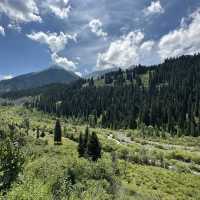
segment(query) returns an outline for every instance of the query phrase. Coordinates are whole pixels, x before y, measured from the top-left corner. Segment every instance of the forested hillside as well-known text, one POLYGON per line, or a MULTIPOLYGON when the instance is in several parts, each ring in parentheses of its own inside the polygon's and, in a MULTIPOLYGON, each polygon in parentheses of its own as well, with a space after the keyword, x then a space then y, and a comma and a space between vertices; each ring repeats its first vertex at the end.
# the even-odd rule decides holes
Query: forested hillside
POLYGON ((111 72, 104 75, 95 80, 91 79, 85 80, 80 80, 70 85, 64 87, 56 86, 46 88, 40 95, 36 95, 31 106, 50 113, 55 113, 69 117, 77 118, 83 121, 89 121, 91 125, 95 126, 108 127, 115 129, 122 128, 130 128, 134 129, 142 125, 150 126, 168 131, 173 135, 187 135, 198 136, 200 132, 200 120, 199 122, 200 113, 200 55, 182 56, 178 58, 167 59, 164 63, 156 66, 147 67, 143 66, 138 66, 133 69, 128 69, 125 71, 120 70, 111 72))

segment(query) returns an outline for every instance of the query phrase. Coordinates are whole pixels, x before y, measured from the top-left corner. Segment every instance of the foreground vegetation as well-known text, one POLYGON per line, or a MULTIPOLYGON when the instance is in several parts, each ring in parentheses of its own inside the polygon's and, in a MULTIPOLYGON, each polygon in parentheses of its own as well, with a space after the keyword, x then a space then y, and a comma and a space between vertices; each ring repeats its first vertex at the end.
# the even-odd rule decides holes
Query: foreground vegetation
POLYGON ((109 129, 92 128, 88 129, 90 133, 94 132, 98 137, 100 141, 102 150, 101 157, 96 161, 80 155, 78 144, 80 140, 80 133, 85 134, 86 125, 81 125, 64 118, 60 118, 63 136, 62 141, 62 145, 54 145, 54 129, 57 117, 34 110, 29 110, 19 106, 2 106, 0 109, 0 129, 2 133, 6 133, 6 137, 1 137, 2 144, 7 144, 6 149, 1 151, 0 176, 0 187, 4 181, 1 177, 5 177, 5 166, 2 162, 9 152, 4 150, 10 148, 9 155, 14 161, 12 166, 7 166, 10 171, 15 172, 6 187, 0 188, 1 194, 1 199, 22 200, 41 199, 76 200, 80 199, 85 200, 108 200, 112 199, 123 200, 135 199, 170 200, 177 200, 200 199, 200 137, 172 137, 168 133, 157 130, 150 126, 142 126, 136 130, 118 130, 114 131, 109 129), (18 165, 18 168, 11 168, 18 165))

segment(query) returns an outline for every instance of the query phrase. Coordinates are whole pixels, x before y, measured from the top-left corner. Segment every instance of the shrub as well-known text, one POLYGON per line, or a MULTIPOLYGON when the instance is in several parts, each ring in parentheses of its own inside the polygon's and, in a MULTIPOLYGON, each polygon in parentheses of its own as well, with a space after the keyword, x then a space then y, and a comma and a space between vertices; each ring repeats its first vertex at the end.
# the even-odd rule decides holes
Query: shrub
POLYGON ((7 138, 0 142, 0 191, 3 190, 9 189, 12 183, 13 182, 17 179, 18 175, 22 170, 22 168, 24 161, 24 157, 20 149, 17 141, 16 140, 12 140, 9 138, 7 138))
POLYGON ((115 175, 114 170, 112 166, 112 160, 104 158, 95 162, 91 162, 84 159, 79 159, 79 161, 76 161, 67 168, 63 176, 57 179, 57 181, 53 184, 52 189, 52 193, 55 198, 59 200, 68 197, 68 199, 96 199, 96 196, 101 196, 97 199, 102 200, 111 199, 118 194, 118 188, 120 187, 120 183, 115 175), (96 191, 96 194, 92 194, 96 191))

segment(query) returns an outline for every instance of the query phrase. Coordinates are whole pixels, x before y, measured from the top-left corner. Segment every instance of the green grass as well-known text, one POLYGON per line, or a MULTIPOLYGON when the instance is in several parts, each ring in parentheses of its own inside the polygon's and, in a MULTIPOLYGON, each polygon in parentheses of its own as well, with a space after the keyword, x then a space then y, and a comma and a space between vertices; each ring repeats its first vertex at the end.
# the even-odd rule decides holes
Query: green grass
MULTIPOLYGON (((114 190, 116 194, 115 199, 124 200, 128 199, 149 200, 191 200, 200 199, 200 178, 199 174, 200 170, 200 149, 199 144, 200 138, 185 137, 179 138, 172 138, 168 136, 166 138, 151 136, 147 138, 141 137, 138 130, 125 130, 115 131, 107 129, 91 128, 91 131, 95 131, 98 135, 102 144, 103 154, 102 159, 95 163, 83 158, 79 158, 77 152, 77 143, 67 138, 63 138, 63 145, 58 146, 54 146, 52 133, 55 123, 55 116, 51 116, 35 110, 30 111, 22 107, 0 107, 0 128, 3 129, 10 123, 21 124, 24 118, 30 118, 30 125, 29 136, 24 136, 27 143, 23 150, 26 157, 23 173, 20 174, 19 180, 12 185, 5 198, 10 200, 39 200, 56 199, 53 195, 52 188, 61 181, 68 169, 73 169, 76 176, 77 183, 71 188, 72 192, 69 194, 68 199, 73 200, 81 199, 86 200, 105 200, 114 198, 111 194, 111 190, 114 190), (38 127, 45 132, 45 137, 37 140, 35 129, 38 127), (112 157, 115 151, 117 159, 113 164, 112 157), (129 143, 124 142, 128 137, 131 142, 129 143), (109 185, 113 180, 115 184, 111 186, 109 185), (121 134, 126 137, 121 139, 121 134), (114 173, 115 167, 118 172, 114 173), (165 163, 161 165, 161 162, 165 163)), ((73 135, 74 139, 78 138, 80 132, 84 132, 85 125, 74 125, 68 119, 61 118, 62 127, 65 127, 65 136, 73 135)), ((63 199, 67 199, 65 189, 59 191, 63 199)), ((25 130, 19 128, 15 131, 22 132, 25 130)))

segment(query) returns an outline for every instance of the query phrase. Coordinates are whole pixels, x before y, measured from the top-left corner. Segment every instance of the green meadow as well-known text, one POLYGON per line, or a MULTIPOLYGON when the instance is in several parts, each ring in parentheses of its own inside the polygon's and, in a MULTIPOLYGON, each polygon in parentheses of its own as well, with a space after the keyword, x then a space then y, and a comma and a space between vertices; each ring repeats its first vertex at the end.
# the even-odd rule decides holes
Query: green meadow
POLYGON ((29 110, 20 106, 0 106, 0 130, 9 135, 10 131, 9 125, 14 124, 14 134, 18 136, 22 142, 20 149, 23 159, 23 163, 17 177, 6 190, 1 191, 1 199, 16 200, 97 200, 109 200, 111 199, 122 200, 200 200, 200 138, 186 137, 171 137, 168 133, 158 132, 151 127, 142 127, 136 130, 114 130, 91 127, 89 129, 90 133, 95 132, 99 138, 102 148, 102 157, 95 162, 89 159, 82 157, 80 159, 77 149, 80 132, 84 134, 87 124, 82 124, 72 119, 67 119, 60 117, 62 129, 62 145, 54 145, 54 128, 57 117, 43 113, 33 109, 29 110), (23 125, 28 119, 28 129, 23 125), (37 133, 41 134, 38 139, 37 133))

